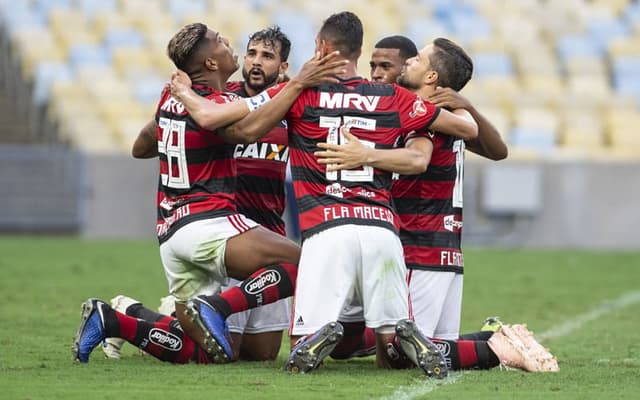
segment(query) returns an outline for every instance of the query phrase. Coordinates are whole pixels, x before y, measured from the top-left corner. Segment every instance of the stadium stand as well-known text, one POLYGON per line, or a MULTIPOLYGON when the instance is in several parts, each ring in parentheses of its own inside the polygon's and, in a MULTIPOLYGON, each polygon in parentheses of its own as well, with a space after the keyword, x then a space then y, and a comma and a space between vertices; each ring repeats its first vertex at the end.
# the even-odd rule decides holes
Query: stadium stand
POLYGON ((251 31, 272 24, 278 24, 292 37, 291 72, 295 73, 312 54, 315 30, 325 16, 337 10, 348 9, 360 14, 365 26, 364 58, 358 68, 361 75, 368 76, 367 56, 374 43, 384 35, 399 33, 412 37, 420 47, 438 35, 448 37, 468 48, 475 62, 474 80, 463 92, 486 111, 507 138, 515 154, 536 154, 541 157, 596 157, 604 153, 614 156, 640 158, 640 141, 636 132, 640 122, 640 3, 635 0, 423 0, 392 2, 380 0, 329 0, 302 5, 298 1, 236 0, 232 2, 209 0, 20 0, 0 0, 0 19, 2 63, 2 105, 9 98, 19 97, 11 106, 18 109, 0 117, 0 121, 7 121, 12 114, 28 121, 16 121, 5 126, 22 126, 15 131, 3 130, 0 141, 14 141, 22 128, 25 141, 52 138, 91 153, 128 152, 138 127, 151 117, 156 99, 172 68, 164 52, 169 38, 183 24, 200 20, 228 35, 240 54, 251 31), (19 81, 9 78, 17 70, 19 81), (32 130, 50 131, 58 133, 36 133, 32 130), (82 132, 91 131, 91 141, 82 132))

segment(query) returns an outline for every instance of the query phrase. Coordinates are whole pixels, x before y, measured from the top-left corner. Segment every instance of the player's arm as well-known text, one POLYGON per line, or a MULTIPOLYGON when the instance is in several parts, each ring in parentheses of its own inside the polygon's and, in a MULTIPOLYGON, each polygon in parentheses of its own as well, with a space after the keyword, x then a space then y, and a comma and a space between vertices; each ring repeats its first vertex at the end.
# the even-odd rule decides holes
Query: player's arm
POLYGON ((469 113, 463 109, 455 109, 451 112, 441 107, 440 111, 429 127, 432 130, 462 139, 466 141, 475 139, 478 135, 478 125, 469 113))
POLYGON ((158 156, 158 146, 157 131, 158 127, 155 120, 152 120, 144 126, 139 133, 132 147, 132 156, 135 158, 152 158, 158 156))
POLYGON ((188 75, 181 70, 177 70, 172 75, 170 86, 172 96, 179 100, 189 112, 190 116, 195 120, 198 125, 208 130, 214 130, 230 124, 246 116, 250 112, 250 108, 247 102, 243 101, 239 101, 227 103, 217 103, 201 96, 194 92, 191 88, 191 81, 188 75))
MULTIPOLYGON (((300 72, 286 83, 274 89, 277 93, 273 99, 265 99, 261 98, 251 104, 252 112, 242 119, 223 129, 220 134, 229 142, 238 143, 253 143, 269 133, 285 116, 297 98, 304 89, 317 86, 323 83, 335 83, 339 81, 335 76, 341 73, 348 60, 334 60, 340 53, 336 51, 322 57, 318 53, 304 64, 300 72)), ((255 97, 263 95, 270 98, 269 90, 255 97)), ((244 100, 250 102, 252 98, 244 100)))
POLYGON ((438 87, 428 99, 429 101, 442 108, 455 109, 463 109, 467 110, 478 125, 478 135, 476 139, 467 140, 465 144, 467 149, 484 157, 497 161, 506 158, 508 154, 508 149, 500 134, 493 124, 483 115, 477 110, 469 100, 457 92, 450 88, 442 88, 438 87))
POLYGON ((324 143, 318 143, 318 147, 324 150, 316 152, 319 164, 327 164, 327 171, 345 170, 368 166, 387 171, 407 175, 419 174, 427 170, 433 149, 433 143, 427 137, 416 137, 409 140, 403 148, 391 149, 377 149, 365 146, 353 135, 346 129, 342 129, 343 134, 347 142, 340 145, 324 143))
POLYGON ((172 77, 171 86, 172 95, 180 100, 198 125, 211 131, 227 125, 226 129, 218 132, 227 141, 233 143, 253 143, 265 135, 280 122, 301 92, 306 88, 329 82, 337 82, 335 75, 341 72, 348 60, 335 60, 339 52, 334 52, 321 58, 319 53, 305 64, 298 75, 290 80, 272 99, 268 90, 253 97, 236 102, 225 104, 218 104, 207 100, 196 94, 190 87, 190 81, 185 80, 186 74, 178 72, 172 77), (228 113, 233 115, 223 115, 228 113))

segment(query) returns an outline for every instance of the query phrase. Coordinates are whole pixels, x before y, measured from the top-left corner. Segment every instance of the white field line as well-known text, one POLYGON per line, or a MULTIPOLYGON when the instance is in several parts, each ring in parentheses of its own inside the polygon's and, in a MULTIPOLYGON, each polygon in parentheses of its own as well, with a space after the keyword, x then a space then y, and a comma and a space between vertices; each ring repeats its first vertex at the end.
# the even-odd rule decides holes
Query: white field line
MULTIPOLYGON (((564 322, 536 336, 536 339, 542 342, 548 340, 564 337, 582 328, 584 324, 597 319, 609 313, 640 302, 640 291, 636 291, 627 293, 614 300, 607 300, 595 306, 586 312, 564 322)), ((449 373, 449 377, 441 381, 430 379, 425 380, 417 384, 408 386, 402 386, 389 396, 382 397, 380 400, 410 400, 420 398, 429 393, 444 385, 455 383, 463 377, 464 372, 449 373)))
POLYGON ((537 340, 542 341, 563 337, 568 335, 577 330, 581 329, 584 324, 597 319, 605 315, 610 312, 615 311, 640 302, 640 291, 636 291, 627 293, 614 300, 607 300, 597 305, 585 313, 568 320, 538 335, 535 335, 537 340))

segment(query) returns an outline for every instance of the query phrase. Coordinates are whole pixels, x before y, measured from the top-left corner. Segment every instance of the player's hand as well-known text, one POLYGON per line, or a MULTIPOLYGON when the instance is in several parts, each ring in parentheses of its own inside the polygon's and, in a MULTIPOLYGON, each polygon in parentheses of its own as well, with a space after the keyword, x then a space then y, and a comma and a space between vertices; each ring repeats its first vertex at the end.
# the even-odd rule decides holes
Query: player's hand
POLYGON ((469 109, 471 106, 471 102, 463 96, 454 90, 450 88, 437 87, 433 93, 426 98, 426 99, 437 106, 451 110, 456 109, 469 109))
POLYGON ((318 164, 327 164, 327 171, 348 170, 358 168, 366 163, 369 148, 363 145, 358 138, 351 134, 347 127, 340 128, 343 136, 346 140, 346 143, 340 145, 325 143, 318 143, 318 147, 324 150, 313 153, 318 159, 318 164))
POLYGON ((170 88, 172 96, 180 100, 182 95, 185 95, 191 87, 192 82, 188 75, 184 71, 179 70, 179 69, 172 73, 170 84, 170 88))
POLYGON ((295 84, 300 85, 302 89, 317 86, 323 83, 338 83, 336 75, 345 73, 344 67, 350 61, 342 59, 338 60, 335 58, 339 56, 339 51, 335 51, 323 57, 317 52, 314 57, 305 63, 298 74, 292 78, 289 84, 295 84))

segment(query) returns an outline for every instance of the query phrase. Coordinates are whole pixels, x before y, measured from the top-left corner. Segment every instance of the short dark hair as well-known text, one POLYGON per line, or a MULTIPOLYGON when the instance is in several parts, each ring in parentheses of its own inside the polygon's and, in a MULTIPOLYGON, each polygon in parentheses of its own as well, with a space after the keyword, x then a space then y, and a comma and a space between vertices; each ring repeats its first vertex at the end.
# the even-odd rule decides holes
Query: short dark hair
POLYGON ((263 42, 268 44, 275 49, 276 47, 276 43, 280 43, 280 58, 283 62, 288 60, 291 47, 291 43, 289 39, 279 26, 275 25, 274 26, 257 31, 249 36, 249 43, 254 41, 263 42))
POLYGON ((380 40, 375 44, 375 48, 384 49, 398 49, 400 57, 406 60, 407 58, 415 57, 418 53, 417 47, 413 41, 405 36, 399 35, 395 35, 391 36, 387 36, 380 40))
POLYGON ((324 21, 318 35, 322 39, 329 41, 336 50, 340 51, 342 57, 349 59, 356 58, 360 53, 363 41, 363 28, 362 23, 358 16, 351 12, 345 11, 330 16, 324 21))
POLYGON ((473 62, 467 53, 459 46, 453 42, 445 38, 436 38, 433 42, 434 46, 434 50, 429 60, 432 69, 438 73, 438 85, 444 87, 449 87, 456 91, 461 90, 471 78, 473 70, 473 62))
POLYGON ((205 41, 203 40, 207 33, 208 29, 207 25, 200 23, 193 23, 185 26, 172 37, 169 42, 167 48, 167 53, 170 59, 172 60, 176 67, 186 72, 191 72, 194 56, 205 41))

